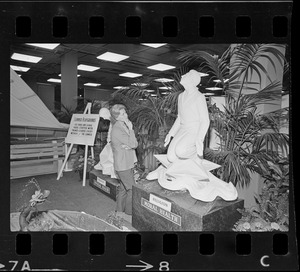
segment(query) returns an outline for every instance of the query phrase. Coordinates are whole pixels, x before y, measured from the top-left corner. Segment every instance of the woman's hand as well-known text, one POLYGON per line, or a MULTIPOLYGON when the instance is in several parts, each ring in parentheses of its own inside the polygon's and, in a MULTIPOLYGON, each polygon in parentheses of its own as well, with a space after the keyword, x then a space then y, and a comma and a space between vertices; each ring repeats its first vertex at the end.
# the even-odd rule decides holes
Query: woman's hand
POLYGON ((122 144, 121 147, 127 150, 131 149, 128 145, 124 144, 122 144))
POLYGON ((124 122, 129 129, 130 130, 134 129, 133 128, 133 125, 131 121, 128 119, 127 118, 124 122))

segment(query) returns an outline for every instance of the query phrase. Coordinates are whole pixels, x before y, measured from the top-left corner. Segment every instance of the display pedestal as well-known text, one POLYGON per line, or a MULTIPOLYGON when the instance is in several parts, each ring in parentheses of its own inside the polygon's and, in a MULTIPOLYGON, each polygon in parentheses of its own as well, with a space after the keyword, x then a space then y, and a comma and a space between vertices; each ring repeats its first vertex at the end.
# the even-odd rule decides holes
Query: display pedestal
POLYGON ((133 186, 133 203, 132 226, 139 231, 231 231, 234 225, 241 216, 237 209, 238 208, 242 209, 244 205, 244 200, 239 199, 234 201, 225 201, 221 198, 217 198, 212 202, 202 202, 191 197, 188 191, 170 191, 160 186, 156 179, 153 181, 145 181, 133 186))
POLYGON ((101 170, 99 170, 93 169, 93 170, 89 172, 89 185, 97 190, 102 193, 106 195, 114 200, 116 200, 117 192, 119 184, 119 181, 107 175, 103 175, 101 170))

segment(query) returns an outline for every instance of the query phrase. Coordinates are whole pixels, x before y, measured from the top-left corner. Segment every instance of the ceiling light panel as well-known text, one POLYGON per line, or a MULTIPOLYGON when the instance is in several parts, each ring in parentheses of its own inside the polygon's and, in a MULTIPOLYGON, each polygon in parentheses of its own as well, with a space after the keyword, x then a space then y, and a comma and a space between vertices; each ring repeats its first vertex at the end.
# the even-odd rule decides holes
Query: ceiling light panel
POLYGON ((12 59, 21 61, 33 63, 37 63, 42 59, 41 57, 37 57, 35 56, 22 54, 16 53, 14 53, 11 57, 12 59))
MULTIPOLYGON (((77 75, 77 77, 80 77, 82 75, 77 75)), ((61 77, 61 74, 57 75, 61 77)))
POLYGON ((118 75, 124 77, 134 78, 142 76, 142 74, 133 73, 129 72, 126 72, 118 75))
POLYGON ((130 57, 125 55, 119 54, 118 54, 110 52, 105 52, 107 53, 102 54, 97 57, 97 59, 99 59, 107 61, 115 62, 119 62, 125 59, 129 58, 130 57))
POLYGON ((112 88, 116 89, 129 89, 129 87, 121 86, 116 86, 112 88))
POLYGON ((97 87, 101 85, 102 84, 96 83, 86 83, 83 85, 93 87, 97 87))
POLYGON ((10 66, 11 68, 16 71, 21 72, 26 72, 31 68, 26 67, 11 65, 10 66))
POLYGON ((146 68, 160 71, 164 71, 176 68, 175 66, 168 65, 160 63, 155 65, 153 65, 146 68))
POLYGON ((60 43, 27 43, 25 44, 29 45, 42 48, 52 50, 56 48, 59 44, 60 43))
POLYGON ((209 74, 200 72, 199 71, 200 77, 204 77, 209 76, 209 74))
POLYGON ((159 79, 155 79, 154 81, 161 82, 163 83, 175 81, 173 79, 163 78, 157 78, 159 79))
POLYGON ((94 66, 79 64, 81 65, 78 65, 77 69, 79 70, 92 72, 97 70, 101 68, 99 67, 94 66))
POLYGON ((158 48, 167 44, 168 43, 142 43, 142 45, 148 46, 154 48, 158 48))
POLYGON ((47 80, 48 82, 61 83, 61 79, 60 79, 51 78, 47 80))
POLYGON ((204 89, 212 91, 220 90, 224 90, 222 88, 218 87, 208 87, 204 89))
MULTIPOLYGON (((221 83, 222 81, 218 79, 216 80, 212 80, 217 83, 221 83)), ((222 82, 226 83, 229 79, 226 79, 222 82)))

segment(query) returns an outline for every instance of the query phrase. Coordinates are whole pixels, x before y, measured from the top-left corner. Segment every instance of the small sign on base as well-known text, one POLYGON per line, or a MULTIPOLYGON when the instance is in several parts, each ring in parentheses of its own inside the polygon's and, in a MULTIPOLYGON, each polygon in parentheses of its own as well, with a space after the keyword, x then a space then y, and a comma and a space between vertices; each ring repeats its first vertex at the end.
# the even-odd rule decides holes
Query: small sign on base
POLYGON ((225 201, 221 198, 217 198, 212 202, 202 202, 191 197, 188 191, 172 191, 162 188, 156 180, 154 181, 147 181, 133 186, 133 208, 132 223, 133 227, 140 231, 232 231, 232 228, 241 215, 236 209, 243 208, 244 200, 238 199, 234 201, 225 201))
POLYGON ((102 171, 94 169, 89 173, 89 185, 105 195, 109 197, 114 200, 116 200, 118 189, 119 184, 120 184, 118 180, 110 177, 110 176, 102 174, 102 171))

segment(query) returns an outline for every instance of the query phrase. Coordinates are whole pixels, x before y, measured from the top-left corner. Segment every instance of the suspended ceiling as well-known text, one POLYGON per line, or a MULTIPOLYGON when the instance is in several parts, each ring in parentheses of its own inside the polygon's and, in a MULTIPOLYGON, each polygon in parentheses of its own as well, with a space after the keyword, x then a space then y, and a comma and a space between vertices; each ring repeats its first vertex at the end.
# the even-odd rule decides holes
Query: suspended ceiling
MULTIPOLYGON (((42 57, 38 63, 30 63, 11 59, 11 65, 16 65, 30 67, 29 71, 20 73, 25 82, 50 83, 46 81, 50 78, 60 78, 61 68, 61 59, 63 55, 72 52, 77 52, 78 58, 78 64, 97 66, 101 69, 91 72, 78 70, 78 89, 83 88, 85 83, 91 82, 101 84, 101 86, 94 89, 99 91, 103 90, 110 91, 114 91, 116 86, 129 86, 133 83, 138 82, 148 81, 152 78, 170 78, 176 70, 179 70, 182 65, 177 59, 180 52, 187 50, 202 50, 214 55, 220 55, 228 48, 229 44, 167 44, 158 48, 154 48, 140 44, 61 44, 53 50, 49 50, 26 44, 16 44, 11 47, 11 54, 18 53, 42 57), (117 63, 98 59, 96 57, 108 51, 129 56, 130 57, 117 63), (176 68, 162 72, 146 68, 157 63, 163 63, 169 65, 175 66, 176 68), (118 75, 126 72, 130 72, 142 74, 142 77, 134 78, 126 78, 118 75)), ((208 77, 203 79, 207 81, 208 77)))

